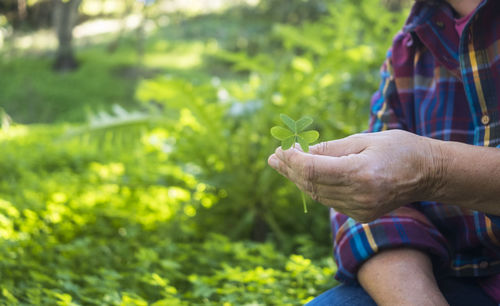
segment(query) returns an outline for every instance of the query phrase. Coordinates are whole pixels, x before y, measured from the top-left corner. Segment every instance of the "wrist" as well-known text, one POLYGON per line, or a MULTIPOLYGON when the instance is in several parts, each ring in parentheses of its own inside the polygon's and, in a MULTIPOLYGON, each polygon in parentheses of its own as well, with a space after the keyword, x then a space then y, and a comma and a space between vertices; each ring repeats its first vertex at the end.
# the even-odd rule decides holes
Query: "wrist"
POLYGON ((446 178, 448 176, 450 160, 453 158, 452 152, 448 150, 447 142, 429 138, 425 138, 428 140, 427 161, 425 164, 426 174, 422 184, 423 188, 422 192, 423 200, 432 201, 439 201, 445 192, 446 178))

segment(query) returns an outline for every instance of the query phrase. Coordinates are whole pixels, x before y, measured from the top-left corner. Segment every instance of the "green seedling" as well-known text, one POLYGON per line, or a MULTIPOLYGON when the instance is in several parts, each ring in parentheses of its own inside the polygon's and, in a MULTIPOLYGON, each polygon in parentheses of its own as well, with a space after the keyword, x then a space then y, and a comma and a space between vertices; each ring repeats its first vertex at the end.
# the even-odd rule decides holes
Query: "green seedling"
MULTIPOLYGON (((288 128, 288 129, 281 126, 276 126, 272 127, 270 131, 272 136, 277 139, 281 141, 281 146, 283 150, 287 150, 291 148, 297 141, 304 152, 309 152, 309 145, 315 141, 319 138, 319 132, 315 130, 311 130, 305 131, 304 130, 313 123, 313 119, 309 117, 303 117, 296 121, 284 114, 280 114, 280 117, 283 122, 288 128)), ((307 209, 306 200, 304 193, 302 191, 301 195, 304 209, 304 213, 308 213, 307 209)))

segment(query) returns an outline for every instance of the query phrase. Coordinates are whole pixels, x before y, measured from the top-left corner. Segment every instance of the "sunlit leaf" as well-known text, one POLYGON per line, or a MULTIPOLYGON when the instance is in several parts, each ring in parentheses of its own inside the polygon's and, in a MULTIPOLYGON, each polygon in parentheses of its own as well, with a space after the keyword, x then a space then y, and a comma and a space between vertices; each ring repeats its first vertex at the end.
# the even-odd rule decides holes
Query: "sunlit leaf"
POLYGON ((292 67, 298 71, 305 73, 311 73, 313 70, 313 65, 309 59, 302 57, 297 57, 293 59, 292 63, 292 67))
POLYGON ((302 131, 311 124, 312 124, 313 120, 312 118, 308 117, 304 117, 300 119, 296 122, 296 133, 298 133, 302 131))
POLYGON ((276 126, 272 128, 271 129, 271 135, 275 138, 279 140, 284 140, 284 139, 294 135, 291 131, 280 126, 276 126))
POLYGON ((281 146, 283 150, 287 150, 291 148, 295 142, 295 136, 291 136, 287 138, 286 137, 283 141, 282 139, 282 144, 281 146))
POLYGON ((296 133, 296 124, 294 120, 288 116, 284 114, 280 114, 280 117, 283 122, 289 127, 292 132, 296 133))
POLYGON ((319 132, 318 132, 314 130, 309 130, 311 131, 306 131, 298 134, 298 136, 304 139, 307 143, 311 143, 315 141, 319 138, 319 132))

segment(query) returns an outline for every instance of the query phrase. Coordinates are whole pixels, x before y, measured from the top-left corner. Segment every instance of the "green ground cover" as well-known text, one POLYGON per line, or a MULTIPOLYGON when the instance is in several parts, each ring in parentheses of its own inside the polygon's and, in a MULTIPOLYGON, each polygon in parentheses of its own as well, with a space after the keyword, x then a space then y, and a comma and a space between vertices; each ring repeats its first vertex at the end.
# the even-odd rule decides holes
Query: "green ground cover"
POLYGON ((5 304, 60 305, 88 304, 97 305, 147 305, 168 305, 228 302, 232 304, 281 302, 295 305, 332 284, 333 263, 330 258, 312 262, 301 255, 289 254, 278 250, 274 244, 245 241, 234 242, 220 234, 202 235, 195 215, 201 201, 206 206, 216 199, 211 189, 178 167, 164 160, 163 156, 148 146, 125 154, 118 150, 108 150, 105 154, 97 147, 77 141, 58 141, 63 133, 62 127, 14 127, 0 138, 0 170, 2 177, 0 188, 0 233, 2 242, 0 270, 3 299, 5 304))
POLYGON ((322 140, 337 138, 365 129, 369 97, 378 85, 378 68, 394 33, 404 14, 387 12, 374 0, 338 1, 313 19, 289 13, 244 8, 200 16, 174 16, 168 25, 160 26, 148 36, 142 63, 136 54, 137 41, 133 33, 128 33, 114 54, 108 52, 108 42, 83 46, 76 51, 81 67, 72 74, 53 74, 48 55, 25 52, 0 59, 0 105, 17 123, 1 129, 0 136, 0 287, 3 305, 42 305, 241 305, 245 304, 294 305, 301 304, 336 284, 333 277, 336 268, 332 260, 327 209, 316 203, 310 203, 308 215, 303 213, 300 195, 296 188, 267 167, 266 158, 280 143, 269 136, 269 129, 279 123, 279 113, 285 113, 295 118, 308 115, 314 119, 313 129, 320 131, 322 140))

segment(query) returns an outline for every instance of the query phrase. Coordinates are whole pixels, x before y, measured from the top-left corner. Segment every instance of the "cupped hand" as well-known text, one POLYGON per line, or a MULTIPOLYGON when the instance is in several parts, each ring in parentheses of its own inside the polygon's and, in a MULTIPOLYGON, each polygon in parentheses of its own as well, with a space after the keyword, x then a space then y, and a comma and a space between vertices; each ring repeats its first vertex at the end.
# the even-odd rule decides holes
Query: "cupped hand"
POLYGON ((315 200, 355 219, 360 222, 369 222, 403 205, 416 201, 425 200, 439 181, 440 166, 438 160, 439 149, 433 144, 434 140, 400 130, 390 130, 383 132, 353 135, 345 138, 321 143, 311 147, 309 153, 302 152, 298 147, 283 151, 280 147, 268 159, 269 165, 293 182, 303 191, 307 193, 315 200))

